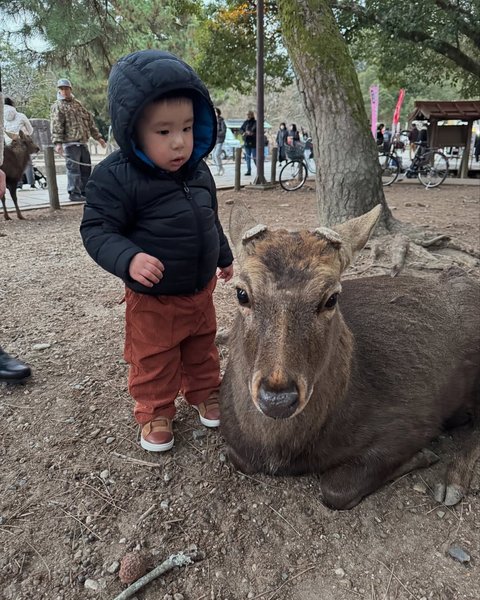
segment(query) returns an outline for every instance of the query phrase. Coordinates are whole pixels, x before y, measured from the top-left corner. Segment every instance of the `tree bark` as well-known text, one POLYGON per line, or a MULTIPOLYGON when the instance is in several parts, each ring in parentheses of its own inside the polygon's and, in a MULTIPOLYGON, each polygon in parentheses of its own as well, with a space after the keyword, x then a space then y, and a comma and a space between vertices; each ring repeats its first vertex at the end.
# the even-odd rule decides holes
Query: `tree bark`
POLYGON ((394 225, 394 220, 384 198, 376 145, 370 130, 355 69, 345 42, 340 33, 328 0, 278 0, 279 13, 284 41, 293 64, 301 100, 309 120, 317 166, 316 189, 320 223, 327 225, 332 225, 363 214, 380 202, 384 208, 381 225, 389 231, 394 225))

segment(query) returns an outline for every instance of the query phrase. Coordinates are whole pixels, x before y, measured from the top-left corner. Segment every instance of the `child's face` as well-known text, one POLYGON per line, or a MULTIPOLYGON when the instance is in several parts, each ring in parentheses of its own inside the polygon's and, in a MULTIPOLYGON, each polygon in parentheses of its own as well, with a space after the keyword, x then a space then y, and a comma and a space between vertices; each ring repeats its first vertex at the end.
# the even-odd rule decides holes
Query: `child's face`
POLYGON ((181 168, 189 159, 193 150, 193 123, 194 117, 192 100, 185 98, 169 99, 149 104, 144 110, 138 124, 138 136, 141 149, 157 166, 167 171, 174 172, 181 168))

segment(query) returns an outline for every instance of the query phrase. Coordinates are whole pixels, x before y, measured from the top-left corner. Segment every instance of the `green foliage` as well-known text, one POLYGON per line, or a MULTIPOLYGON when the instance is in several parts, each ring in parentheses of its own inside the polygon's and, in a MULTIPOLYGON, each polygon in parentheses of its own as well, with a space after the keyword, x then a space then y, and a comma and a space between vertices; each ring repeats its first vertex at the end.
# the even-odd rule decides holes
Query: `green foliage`
POLYGON ((111 67, 121 56, 138 49, 157 48, 170 51, 191 62, 195 54, 193 31, 201 14, 201 5, 194 0, 112 0, 108 2, 101 0, 0 0, 0 26, 8 21, 9 29, 17 29, 15 34, 7 34, 7 38, 21 57, 34 40, 42 46, 40 50, 29 52, 29 58, 53 74, 47 85, 51 91, 48 105, 55 100, 55 88, 51 83, 60 77, 69 77, 74 85, 74 93, 101 120, 108 120, 106 93, 107 78, 111 67))
MULTIPOLYGON (((236 0, 218 0, 209 5, 208 13, 200 24, 196 35, 197 53, 193 64, 207 85, 219 90, 233 89, 247 94, 256 88, 256 3, 236 0)), ((280 89, 292 82, 293 76, 287 54, 281 44, 281 37, 275 3, 266 3, 264 25, 265 32, 264 47, 265 83, 266 89, 280 89)))
POLYGON ((356 59, 363 59, 370 65, 374 65, 380 78, 385 84, 414 89, 419 82, 440 83, 446 80, 451 81, 465 97, 480 95, 480 2, 476 0, 423 0, 419 3, 408 0, 332 0, 337 21, 356 59))

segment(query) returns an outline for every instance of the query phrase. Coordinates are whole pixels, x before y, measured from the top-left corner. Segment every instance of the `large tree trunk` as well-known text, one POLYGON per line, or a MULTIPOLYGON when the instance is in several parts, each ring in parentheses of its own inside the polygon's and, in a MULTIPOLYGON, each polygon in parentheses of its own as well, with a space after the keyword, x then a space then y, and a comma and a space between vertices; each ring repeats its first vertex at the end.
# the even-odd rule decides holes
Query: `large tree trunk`
POLYGON ((370 130, 354 65, 334 18, 328 0, 278 0, 279 14, 285 43, 294 67, 301 99, 309 120, 317 166, 316 182, 317 200, 321 224, 331 225, 365 213, 378 203, 382 203, 384 207, 382 223, 384 228, 391 229, 394 220, 384 198, 376 145, 370 130))

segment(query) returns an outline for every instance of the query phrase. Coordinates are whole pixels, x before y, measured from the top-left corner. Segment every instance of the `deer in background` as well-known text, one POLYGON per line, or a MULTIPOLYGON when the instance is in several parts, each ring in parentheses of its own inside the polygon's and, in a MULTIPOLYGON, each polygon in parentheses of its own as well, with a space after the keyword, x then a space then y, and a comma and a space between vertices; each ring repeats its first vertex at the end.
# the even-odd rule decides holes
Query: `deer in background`
POLYGON ((236 288, 238 311, 230 336, 229 360, 220 391, 221 427, 233 465, 245 473, 261 472, 274 475, 320 474, 320 496, 326 505, 335 509, 350 509, 389 480, 438 460, 435 454, 425 448, 445 425, 461 423, 473 416, 473 426, 464 435, 465 446, 436 487, 435 498, 448 505, 456 505, 467 491, 473 467, 480 454, 479 430, 480 346, 480 286, 456 268, 434 281, 407 276, 395 278, 381 276, 341 281, 341 274, 366 243, 380 215, 380 205, 364 215, 330 229, 320 228, 313 232, 272 231, 253 222, 245 207, 234 205, 229 228, 241 269, 236 288))
MULTIPOLYGON (((23 175, 31 154, 39 152, 40 148, 34 143, 32 139, 21 131, 13 140, 11 144, 4 147, 4 160, 2 168, 6 176, 6 185, 15 206, 17 217, 20 219, 24 219, 18 206, 17 197, 17 183, 22 180, 23 175)), ((7 212, 5 196, 1 198, 5 220, 11 220, 7 212)))

